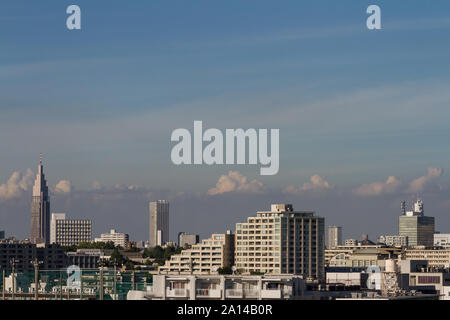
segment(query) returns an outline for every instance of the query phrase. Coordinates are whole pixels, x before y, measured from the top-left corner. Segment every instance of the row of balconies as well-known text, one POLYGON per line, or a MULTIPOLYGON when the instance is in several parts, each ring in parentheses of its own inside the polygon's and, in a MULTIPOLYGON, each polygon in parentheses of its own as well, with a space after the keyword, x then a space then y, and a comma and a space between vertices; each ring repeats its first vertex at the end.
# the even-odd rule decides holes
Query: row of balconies
MULTIPOLYGON (((259 299, 259 293, 257 289, 226 289, 224 298, 233 299, 259 299)), ((222 299, 222 290, 218 289, 196 289, 196 298, 222 299)), ((186 299, 190 297, 190 292, 187 288, 177 289, 170 289, 168 286, 166 289, 166 298, 175 298, 186 299)), ((283 296, 283 291, 279 289, 264 289, 260 291, 260 295, 262 299, 281 299, 283 296)))

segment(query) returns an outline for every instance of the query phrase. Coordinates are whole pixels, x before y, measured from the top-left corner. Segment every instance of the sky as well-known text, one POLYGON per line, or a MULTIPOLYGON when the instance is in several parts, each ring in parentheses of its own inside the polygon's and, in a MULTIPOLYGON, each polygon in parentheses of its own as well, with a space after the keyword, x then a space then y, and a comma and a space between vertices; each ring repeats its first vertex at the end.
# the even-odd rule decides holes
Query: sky
POLYGON ((258 210, 267 210, 271 203, 292 203, 297 210, 314 210, 326 219, 326 225, 342 225, 345 238, 358 238, 365 232, 373 239, 379 234, 395 234, 401 199, 424 198, 426 214, 436 217, 437 230, 450 233, 448 161, 450 154, 449 102, 450 2, 443 0, 425 1, 253 1, 86 1, 8 1, 0 2, 0 229, 20 238, 28 237, 31 188, 41 151, 51 192, 51 212, 67 212, 70 218, 91 218, 94 223, 94 236, 113 228, 129 233, 133 240, 148 240, 148 201, 167 198, 171 204, 171 239, 180 231, 200 233, 202 237, 231 228, 258 210), (172 131, 178 128, 193 130, 193 120, 202 120, 207 128, 280 128, 280 170, 276 176, 259 176, 259 165, 175 166, 170 159, 172 131), (66 27, 66 8, 73 3, 79 5, 82 13, 82 29, 70 31, 66 27), (382 30, 366 29, 367 6, 379 4, 382 14, 382 30))

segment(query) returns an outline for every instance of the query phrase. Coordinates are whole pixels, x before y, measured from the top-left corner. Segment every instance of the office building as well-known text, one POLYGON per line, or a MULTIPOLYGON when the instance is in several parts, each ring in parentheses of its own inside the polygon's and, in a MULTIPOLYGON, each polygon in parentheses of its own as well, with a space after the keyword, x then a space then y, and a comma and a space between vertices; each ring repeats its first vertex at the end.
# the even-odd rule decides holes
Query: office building
POLYGON ((125 249, 129 240, 129 235, 124 233, 120 233, 115 230, 116 229, 111 229, 109 233, 107 233, 101 234, 100 238, 95 238, 95 242, 113 242, 115 246, 119 246, 125 249))
POLYGON ((72 246, 77 245, 81 242, 92 242, 92 220, 80 220, 66 219, 66 213, 53 213, 52 216, 50 226, 50 243, 54 243, 58 244, 62 246, 72 246))
POLYGON ((0 239, 5 239, 5 231, 0 230, 0 239))
POLYGON ((387 245, 385 246, 403 247, 407 247, 408 245, 408 237, 406 236, 392 235, 383 235, 378 238, 377 243, 387 245))
POLYGON ((183 250, 180 254, 176 254, 171 256, 170 260, 166 260, 165 265, 158 267, 158 273, 164 273, 168 274, 173 273, 196 274, 212 274, 217 273, 219 268, 232 267, 234 256, 234 236, 231 231, 228 231, 224 234, 214 234, 208 239, 204 239, 200 244, 194 244, 191 248, 183 250))
POLYGON ((184 247, 187 245, 191 246, 196 244, 199 243, 199 235, 195 234, 189 234, 181 232, 180 232, 178 236, 178 246, 183 247, 184 247))
POLYGON ((165 245, 169 240, 169 202, 165 200, 159 200, 154 202, 150 202, 149 207, 149 235, 150 247, 161 246, 165 245))
POLYGON ((43 169, 42 156, 41 154, 38 170, 32 192, 31 213, 31 242, 36 243, 44 243, 48 244, 50 241, 50 201, 48 193, 48 188, 43 169))
POLYGON ((342 227, 338 226, 329 226, 328 229, 328 247, 329 249, 334 248, 340 245, 342 245, 342 227))
POLYGON ((424 216, 424 210, 423 203, 421 200, 417 200, 413 205, 412 211, 406 211, 405 215, 399 216, 399 236, 408 236, 408 246, 425 246, 432 247, 434 243, 435 223, 434 217, 424 216))
POLYGON ((306 211, 294 211, 291 204, 271 204, 271 211, 263 211, 257 212, 256 217, 249 217, 245 223, 236 223, 236 241, 235 266, 239 272, 247 274, 256 272, 267 274, 299 274, 308 278, 319 279, 324 279, 324 251, 325 243, 324 218, 315 216, 314 212, 306 211))

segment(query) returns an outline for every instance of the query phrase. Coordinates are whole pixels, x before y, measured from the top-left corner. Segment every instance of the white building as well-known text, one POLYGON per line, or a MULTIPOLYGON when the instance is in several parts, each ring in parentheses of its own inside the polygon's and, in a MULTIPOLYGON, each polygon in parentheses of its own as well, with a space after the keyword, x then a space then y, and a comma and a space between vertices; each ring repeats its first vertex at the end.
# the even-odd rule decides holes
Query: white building
POLYGON ((384 244, 388 246, 401 247, 407 247, 408 245, 408 237, 403 235, 383 235, 378 238, 377 242, 380 243, 384 244))
POLYGON ((153 300, 230 300, 235 299, 239 300, 248 299, 254 300, 283 299, 301 299, 305 291, 305 281, 301 276, 291 275, 238 276, 230 275, 191 275, 187 276, 177 275, 153 275, 153 285, 147 287, 147 291, 130 291, 128 294, 128 300, 146 299, 153 300))
POLYGON ((85 219, 82 220, 66 219, 66 213, 53 213, 51 218, 50 225, 50 243, 54 243, 58 244, 62 246, 68 246, 77 245, 81 242, 92 242, 92 221, 85 219))
POLYGON ((434 236, 434 246, 438 247, 442 247, 448 249, 450 249, 450 234, 441 234, 435 233, 434 236))
POLYGON ((165 200, 159 200, 154 202, 150 202, 149 207, 149 235, 150 247, 161 246, 165 245, 169 240, 169 202, 165 200))
POLYGON ((129 242, 129 235, 124 233, 120 233, 115 230, 116 229, 111 229, 109 233, 107 233, 101 234, 100 238, 95 238, 95 242, 114 242, 114 246, 119 246, 123 248, 125 248, 127 243, 129 242))

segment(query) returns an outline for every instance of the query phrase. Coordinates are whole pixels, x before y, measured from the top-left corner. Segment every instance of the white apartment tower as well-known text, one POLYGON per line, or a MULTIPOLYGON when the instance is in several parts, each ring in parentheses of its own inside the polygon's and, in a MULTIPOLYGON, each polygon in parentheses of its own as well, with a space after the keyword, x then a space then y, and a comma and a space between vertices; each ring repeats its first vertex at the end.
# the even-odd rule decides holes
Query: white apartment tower
POLYGON ((50 243, 54 243, 58 244, 62 246, 70 246, 77 245, 81 242, 88 242, 92 241, 92 220, 82 219, 66 219, 66 213, 53 213, 51 218, 50 225, 50 243))
POLYGON ((324 218, 315 216, 314 212, 304 211, 294 211, 291 204, 272 204, 270 211, 258 211, 256 217, 249 217, 246 223, 236 223, 235 265, 238 271, 245 274, 253 273, 278 274, 300 274, 308 278, 324 279, 324 218))
POLYGON ((342 245, 342 227, 338 226, 329 226, 328 229, 328 249, 336 248, 338 246, 342 245))
POLYGON ((161 246, 165 245, 169 240, 169 202, 165 200, 159 200, 154 202, 150 202, 149 207, 149 237, 150 247, 161 246))

